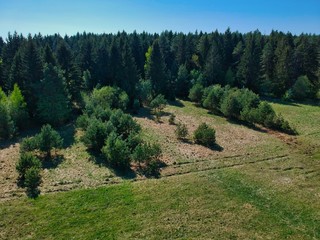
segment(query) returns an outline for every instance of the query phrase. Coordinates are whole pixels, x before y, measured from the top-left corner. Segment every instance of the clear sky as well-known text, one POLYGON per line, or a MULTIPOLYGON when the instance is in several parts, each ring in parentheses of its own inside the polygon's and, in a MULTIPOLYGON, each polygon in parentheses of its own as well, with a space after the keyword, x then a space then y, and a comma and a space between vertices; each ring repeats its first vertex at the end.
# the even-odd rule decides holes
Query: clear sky
POLYGON ((225 31, 228 26, 233 31, 247 32, 258 29, 263 33, 268 34, 273 29, 285 32, 289 31, 295 34, 306 33, 313 33, 320 34, 320 0, 245 0, 104 0, 0 0, 0 36, 6 37, 9 32, 16 31, 23 34, 40 32, 44 35, 58 33, 71 35, 79 32, 110 33, 124 30, 128 32, 139 32, 146 31, 151 33, 169 30, 186 32, 203 31, 210 32, 216 30, 225 31))

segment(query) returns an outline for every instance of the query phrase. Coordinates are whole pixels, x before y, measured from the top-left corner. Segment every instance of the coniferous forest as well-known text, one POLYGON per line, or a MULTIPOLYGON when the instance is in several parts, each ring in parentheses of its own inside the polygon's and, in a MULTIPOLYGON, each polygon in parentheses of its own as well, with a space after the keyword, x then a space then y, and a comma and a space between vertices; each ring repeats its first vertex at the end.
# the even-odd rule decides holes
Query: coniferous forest
POLYGON ((96 87, 111 86, 116 86, 122 89, 129 95, 131 107, 135 99, 140 99, 138 86, 145 81, 150 81, 153 95, 162 94, 168 99, 181 98, 186 98, 191 87, 196 83, 200 83, 205 87, 216 84, 248 89, 262 96, 291 99, 315 98, 319 87, 320 36, 316 35, 308 35, 302 34, 298 36, 273 30, 269 35, 262 35, 258 30, 244 34, 227 30, 223 33, 216 32, 208 33, 199 32, 186 34, 166 31, 159 34, 118 32, 117 34, 103 34, 79 33, 74 36, 61 36, 57 35, 47 36, 38 35, 25 37, 17 33, 9 34, 6 40, 0 38, 0 49, 1 57, 0 72, 0 85, 5 93, 13 92, 14 84, 17 84, 26 100, 28 111, 32 117, 42 118, 41 110, 43 103, 48 103, 55 98, 62 99, 66 97, 70 103, 70 107, 75 107, 80 102, 80 91, 89 91, 96 87), (48 91, 53 93, 50 97, 48 91))

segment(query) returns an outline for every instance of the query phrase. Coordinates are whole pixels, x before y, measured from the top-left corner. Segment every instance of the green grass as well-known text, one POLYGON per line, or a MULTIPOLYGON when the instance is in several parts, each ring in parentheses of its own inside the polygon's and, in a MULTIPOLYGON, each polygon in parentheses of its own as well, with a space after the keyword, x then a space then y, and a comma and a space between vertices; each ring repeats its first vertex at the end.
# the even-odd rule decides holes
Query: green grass
MULTIPOLYGON (((212 121, 217 127, 217 133, 231 134, 227 129, 238 130, 242 133, 247 130, 248 137, 258 136, 261 142, 257 145, 246 144, 241 151, 247 151, 247 155, 242 153, 237 157, 228 157, 230 149, 225 149, 217 159, 190 160, 166 167, 175 175, 168 178, 164 169, 162 178, 139 181, 127 181, 122 179, 119 184, 89 189, 83 189, 42 195, 35 200, 24 198, 0 202, 0 239, 320 239, 320 153, 316 150, 305 153, 305 148, 314 147, 320 142, 319 127, 320 112, 319 107, 307 105, 287 105, 279 103, 272 103, 276 111, 296 126, 299 132, 298 145, 289 145, 273 136, 227 122, 224 118, 208 114, 206 110, 194 107, 192 103, 182 101, 183 107, 169 105, 167 110, 176 112, 178 117, 187 116, 212 121)), ((151 129, 147 129, 142 137, 152 142, 162 141, 166 138, 151 129)), ((76 149, 81 158, 88 158, 81 155, 82 149, 76 143, 66 150, 67 156, 73 156, 72 148, 76 149)), ((90 179, 95 177, 96 168, 89 168, 91 162, 84 164, 90 179)), ((61 171, 72 166, 74 159, 70 157, 69 162, 60 164, 61 171)), ((97 176, 108 173, 101 170, 97 176)), ((231 155, 239 152, 230 152, 231 155)))
POLYGON ((122 184, 108 187, 101 187, 96 189, 80 190, 42 196, 35 200, 17 200, 1 204, 0 213, 1 222, 0 230, 4 239, 104 239, 207 239, 211 238, 226 239, 249 239, 262 238, 283 239, 287 238, 298 239, 315 239, 320 237, 320 219, 316 215, 316 211, 312 207, 299 205, 287 195, 285 196, 270 190, 265 190, 263 186, 249 179, 244 175, 235 170, 218 170, 205 173, 195 173, 183 176, 177 176, 164 179, 122 184))

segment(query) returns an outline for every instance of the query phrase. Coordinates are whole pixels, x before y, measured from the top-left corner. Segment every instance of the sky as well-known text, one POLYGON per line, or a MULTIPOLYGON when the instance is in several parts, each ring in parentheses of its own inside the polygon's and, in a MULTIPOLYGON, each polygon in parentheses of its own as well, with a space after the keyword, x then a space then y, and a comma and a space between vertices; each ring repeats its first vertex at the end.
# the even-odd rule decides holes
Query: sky
POLYGON ((197 31, 210 32, 217 30, 223 33, 229 26, 232 31, 247 32, 258 29, 264 34, 269 34, 272 29, 295 34, 310 33, 320 34, 320 0, 270 0, 266 1, 240 0, 103 0, 4 0, 0 0, 0 36, 6 38, 8 33, 16 31, 24 35, 40 33, 45 35, 58 33, 63 36, 76 34, 77 32, 114 33, 124 30, 129 33, 135 30, 139 32, 146 31, 150 33, 160 33, 165 30, 169 30, 188 33, 197 31))

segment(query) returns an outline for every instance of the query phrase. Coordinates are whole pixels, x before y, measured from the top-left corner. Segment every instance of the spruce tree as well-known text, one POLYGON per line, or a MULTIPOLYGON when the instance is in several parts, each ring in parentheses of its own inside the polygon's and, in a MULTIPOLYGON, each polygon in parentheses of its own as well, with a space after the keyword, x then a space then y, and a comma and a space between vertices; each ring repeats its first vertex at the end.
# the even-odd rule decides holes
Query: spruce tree
POLYGON ((57 67, 55 67, 51 64, 46 64, 44 70, 44 77, 41 81, 39 88, 39 99, 37 103, 37 113, 40 120, 45 123, 49 123, 53 125, 60 125, 65 122, 68 118, 70 113, 70 103, 65 85, 65 80, 63 76, 63 72, 57 67))

